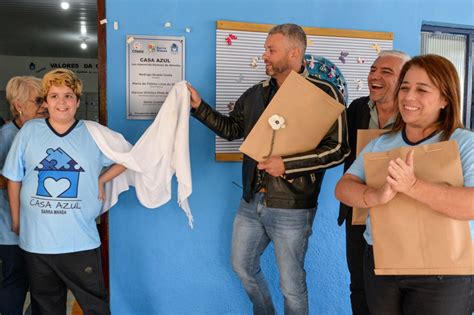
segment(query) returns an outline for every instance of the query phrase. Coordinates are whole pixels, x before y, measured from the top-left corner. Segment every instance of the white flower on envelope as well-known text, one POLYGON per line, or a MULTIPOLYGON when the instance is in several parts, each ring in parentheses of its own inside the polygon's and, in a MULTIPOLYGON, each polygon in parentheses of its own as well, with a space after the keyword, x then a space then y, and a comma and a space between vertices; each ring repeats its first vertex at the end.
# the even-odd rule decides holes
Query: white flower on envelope
POLYGON ((269 117, 268 121, 270 125, 273 130, 278 130, 286 127, 285 122, 285 118, 276 114, 269 117))

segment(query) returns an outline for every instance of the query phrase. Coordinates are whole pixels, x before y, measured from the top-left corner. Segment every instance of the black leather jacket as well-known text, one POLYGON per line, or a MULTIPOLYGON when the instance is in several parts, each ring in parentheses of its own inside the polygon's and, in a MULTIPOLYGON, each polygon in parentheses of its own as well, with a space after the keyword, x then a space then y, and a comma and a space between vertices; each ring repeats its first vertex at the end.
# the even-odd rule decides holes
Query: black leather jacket
MULTIPOLYGON (((266 173, 263 179, 263 185, 266 190, 265 198, 266 206, 270 207, 291 209, 312 208, 317 206, 317 201, 325 171, 325 169, 341 164, 350 151, 347 138, 345 111, 333 125, 321 142, 314 150, 290 156, 282 157, 285 167, 285 176, 276 178, 266 173)), ((233 110, 226 116, 213 109, 203 101, 197 109, 191 111, 192 115, 221 137, 231 141, 247 136, 270 101, 271 95, 270 81, 268 80, 255 85, 247 90, 236 102, 233 110)), ((244 154, 243 163, 243 198, 248 202, 253 196, 254 191, 253 185, 257 162, 244 154)), ((343 97, 331 83, 310 76, 306 70, 301 75, 305 76, 309 81, 340 102, 344 103, 343 97)))

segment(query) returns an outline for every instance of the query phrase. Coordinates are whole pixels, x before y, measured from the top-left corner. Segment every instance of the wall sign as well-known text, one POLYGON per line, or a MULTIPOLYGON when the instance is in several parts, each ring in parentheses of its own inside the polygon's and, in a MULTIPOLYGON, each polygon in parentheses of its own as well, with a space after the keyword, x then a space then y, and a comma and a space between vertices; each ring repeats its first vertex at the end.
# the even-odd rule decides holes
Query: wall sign
POLYGON ((127 103, 127 119, 154 119, 160 109, 173 85, 178 82, 184 80, 185 68, 185 41, 184 37, 151 36, 139 35, 127 35, 127 60, 126 73, 127 103))

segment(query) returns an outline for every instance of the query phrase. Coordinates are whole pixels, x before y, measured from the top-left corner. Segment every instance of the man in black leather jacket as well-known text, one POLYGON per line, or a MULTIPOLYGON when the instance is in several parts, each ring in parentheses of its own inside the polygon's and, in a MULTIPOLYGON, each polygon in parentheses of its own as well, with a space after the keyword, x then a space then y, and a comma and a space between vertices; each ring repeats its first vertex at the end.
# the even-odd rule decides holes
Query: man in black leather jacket
MULTIPOLYGON (((243 197, 234 222, 232 242, 232 264, 253 304, 254 314, 274 314, 275 311, 267 284, 260 270, 260 257, 271 240, 274 244, 275 252, 280 274, 280 283, 285 302, 285 314, 308 314, 308 302, 304 261, 307 249, 308 239, 312 232, 312 227, 322 180, 326 169, 342 163, 350 151, 348 146, 345 113, 343 113, 333 125, 318 146, 313 150, 290 156, 272 156, 264 162, 258 163, 244 154, 243 169, 243 197)), ((344 102, 343 98, 332 84, 309 75, 304 66, 304 55, 306 48, 306 36, 302 28, 294 24, 282 24, 271 29, 265 43, 265 52, 262 56, 266 66, 266 72, 271 78, 248 89, 237 101, 229 116, 223 115, 213 109, 202 100, 198 92, 190 85, 192 115, 221 137, 230 140, 238 139, 247 136, 278 89, 292 70, 296 71, 325 92, 340 102, 344 102)))

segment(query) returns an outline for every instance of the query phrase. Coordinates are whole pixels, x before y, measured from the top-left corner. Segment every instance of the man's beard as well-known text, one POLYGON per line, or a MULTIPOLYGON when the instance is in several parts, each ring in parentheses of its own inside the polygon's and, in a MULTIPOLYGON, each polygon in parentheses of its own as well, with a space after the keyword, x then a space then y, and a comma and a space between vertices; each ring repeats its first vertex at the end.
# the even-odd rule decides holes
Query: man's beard
POLYGON ((271 70, 266 69, 266 74, 273 77, 283 73, 287 72, 289 68, 289 65, 287 64, 279 63, 281 64, 270 63, 271 68, 269 69, 271 70))

